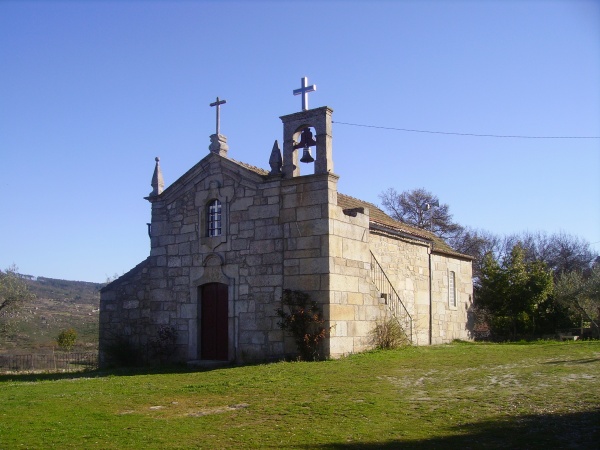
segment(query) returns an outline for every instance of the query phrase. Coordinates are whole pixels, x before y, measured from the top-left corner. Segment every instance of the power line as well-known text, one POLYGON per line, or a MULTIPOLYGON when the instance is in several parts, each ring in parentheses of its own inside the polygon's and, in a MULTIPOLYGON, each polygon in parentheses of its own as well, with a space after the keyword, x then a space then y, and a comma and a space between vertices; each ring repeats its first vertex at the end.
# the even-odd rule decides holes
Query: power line
POLYGON ((332 121, 333 123, 352 126, 373 128, 397 131, 423 133, 431 134, 454 135, 461 136, 480 137, 503 138, 526 139, 600 139, 598 136, 534 136, 512 135, 479 134, 471 133, 446 132, 440 131, 421 130, 400 128, 379 126, 359 124, 332 121))

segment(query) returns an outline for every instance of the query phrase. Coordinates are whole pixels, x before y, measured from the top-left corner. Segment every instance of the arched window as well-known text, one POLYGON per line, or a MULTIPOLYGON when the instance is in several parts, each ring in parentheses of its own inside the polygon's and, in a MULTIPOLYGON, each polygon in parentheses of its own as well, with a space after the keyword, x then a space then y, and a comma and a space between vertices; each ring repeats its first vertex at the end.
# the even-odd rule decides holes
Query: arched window
POLYGON ((216 199, 209 202, 207 206, 207 237, 221 236, 222 232, 222 221, 221 202, 216 199))

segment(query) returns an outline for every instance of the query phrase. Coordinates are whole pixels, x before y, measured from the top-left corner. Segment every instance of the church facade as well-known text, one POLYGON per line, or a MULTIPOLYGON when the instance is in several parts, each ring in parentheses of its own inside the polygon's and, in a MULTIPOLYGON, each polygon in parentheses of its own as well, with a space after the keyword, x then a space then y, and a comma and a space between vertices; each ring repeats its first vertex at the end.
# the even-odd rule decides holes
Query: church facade
POLYGON ((295 349, 291 340, 279 327, 277 313, 284 289, 304 291, 320 304, 329 334, 322 349, 325 357, 336 357, 372 348, 371 333, 377 323, 392 317, 400 322, 414 345, 446 343, 456 339, 471 339, 468 320, 473 293, 471 259, 452 250, 446 243, 430 233, 393 220, 377 206, 337 192, 338 177, 333 170, 332 135, 332 109, 323 107, 283 116, 283 152, 276 141, 269 159, 270 172, 229 158, 226 138, 218 133, 211 136, 210 153, 165 190, 158 158, 152 182, 153 191, 147 198, 153 210, 149 227, 151 249, 148 259, 102 289, 100 307, 100 364, 109 363, 111 346, 123 342, 143 352, 163 325, 177 329, 175 360, 183 362, 196 360, 242 362, 272 360, 293 356, 295 349), (314 173, 302 175, 301 168, 312 166, 314 173), (309 152, 315 148, 315 160, 309 152))

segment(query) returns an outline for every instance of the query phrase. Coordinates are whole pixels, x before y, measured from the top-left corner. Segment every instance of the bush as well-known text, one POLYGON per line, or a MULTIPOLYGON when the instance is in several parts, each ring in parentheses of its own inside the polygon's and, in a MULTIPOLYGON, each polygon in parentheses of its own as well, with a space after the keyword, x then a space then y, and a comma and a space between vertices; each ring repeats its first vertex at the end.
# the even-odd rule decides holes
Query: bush
POLYGON ((379 349, 393 349, 403 345, 407 345, 409 341, 405 331, 398 321, 392 317, 383 321, 379 321, 371 332, 372 344, 379 349))
POLYGON ((129 339, 125 336, 120 335, 116 335, 103 349, 105 360, 101 362, 103 366, 108 367, 116 366, 117 367, 129 367, 136 366, 142 363, 143 360, 141 348, 137 346, 129 339))
POLYGON ((77 339, 77 332, 72 328, 61 330, 56 340, 58 345, 62 350, 67 351, 71 351, 75 344, 77 339))
POLYGON ((308 361, 314 361, 320 359, 320 343, 327 337, 328 331, 323 325, 325 321, 322 316, 318 303, 311 300, 309 295, 303 292, 286 289, 283 293, 282 300, 282 308, 278 308, 276 311, 281 320, 278 324, 281 329, 290 333, 294 338, 301 360, 308 361))
POLYGON ((150 341, 150 346, 155 357, 162 363, 166 362, 174 355, 178 336, 178 330, 173 326, 161 325, 158 330, 156 338, 150 341))

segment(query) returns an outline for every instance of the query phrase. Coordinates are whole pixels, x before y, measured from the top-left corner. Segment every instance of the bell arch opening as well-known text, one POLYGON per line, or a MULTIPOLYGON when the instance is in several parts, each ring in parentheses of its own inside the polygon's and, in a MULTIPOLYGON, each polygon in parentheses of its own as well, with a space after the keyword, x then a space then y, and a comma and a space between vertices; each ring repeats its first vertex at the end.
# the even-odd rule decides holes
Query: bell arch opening
POLYGON ((312 151, 316 151, 316 147, 317 143, 316 138, 316 132, 315 128, 309 125, 301 125, 296 131, 293 136, 294 145, 293 146, 294 150, 298 151, 299 155, 294 159, 299 160, 300 166, 300 175, 303 171, 302 169, 306 166, 309 172, 313 174, 315 173, 315 158, 312 151))

